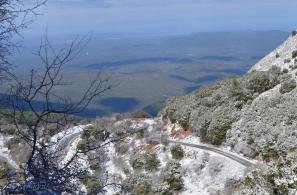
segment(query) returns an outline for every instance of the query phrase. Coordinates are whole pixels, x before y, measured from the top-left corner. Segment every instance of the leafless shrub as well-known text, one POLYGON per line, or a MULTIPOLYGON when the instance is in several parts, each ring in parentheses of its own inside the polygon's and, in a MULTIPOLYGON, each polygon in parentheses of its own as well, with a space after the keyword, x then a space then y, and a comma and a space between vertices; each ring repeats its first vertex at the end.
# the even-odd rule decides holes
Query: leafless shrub
MULTIPOLYGON (((85 38, 78 38, 73 41, 68 48, 61 49, 60 51, 55 51, 46 36, 42 43, 37 53, 45 68, 38 70, 31 70, 27 81, 23 81, 16 80, 10 87, 10 93, 8 101, 13 110, 12 115, 18 136, 29 146, 29 153, 28 160, 22 168, 23 180, 11 179, 7 186, 3 189, 4 193, 13 194, 30 194, 41 193, 45 194, 78 193, 82 190, 78 185, 77 181, 89 176, 84 156, 99 150, 111 143, 121 140, 124 135, 118 136, 109 133, 106 128, 96 129, 95 135, 87 136, 92 130, 87 128, 83 132, 83 139, 70 155, 66 158, 64 157, 67 147, 73 138, 78 138, 81 134, 72 134, 66 131, 69 127, 69 116, 83 111, 91 102, 91 101, 112 88, 109 77, 106 77, 100 72, 91 80, 89 85, 85 90, 81 97, 76 101, 67 96, 62 96, 56 89, 69 84, 64 79, 62 70, 65 64, 77 57, 85 43, 85 38), (63 134, 55 139, 50 138, 52 135, 48 128, 49 125, 55 125, 55 131, 63 134), (34 102, 39 99, 45 100, 40 111, 35 107, 34 102), (29 117, 24 113, 28 110, 34 115, 29 117), (63 106, 55 106, 54 102, 63 106), (96 135, 100 135, 99 142, 96 135), (54 117, 57 115, 61 117, 54 117)), ((103 192, 106 186, 118 184, 108 183, 108 175, 92 192, 96 194, 103 192)), ((98 160, 96 155, 88 161, 98 160)))

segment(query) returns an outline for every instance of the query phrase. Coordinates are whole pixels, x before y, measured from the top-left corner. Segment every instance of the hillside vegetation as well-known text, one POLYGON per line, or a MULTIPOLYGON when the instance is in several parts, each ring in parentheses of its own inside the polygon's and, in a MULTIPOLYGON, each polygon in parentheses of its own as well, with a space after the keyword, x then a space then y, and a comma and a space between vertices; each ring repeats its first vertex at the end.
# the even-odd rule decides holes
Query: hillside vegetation
POLYGON ((242 77, 234 77, 219 82, 211 86, 205 87, 186 96, 170 98, 162 112, 162 117, 169 118, 171 122, 177 122, 185 128, 192 130, 203 142, 218 145, 222 145, 230 147, 235 151, 248 157, 263 160, 266 165, 249 173, 247 177, 237 188, 236 194, 295 194, 297 187, 296 169, 297 163, 297 144, 296 140, 297 136, 297 109, 296 105, 297 99, 296 79, 297 71, 297 40, 296 31, 293 31, 288 40, 254 66, 247 74, 242 77))

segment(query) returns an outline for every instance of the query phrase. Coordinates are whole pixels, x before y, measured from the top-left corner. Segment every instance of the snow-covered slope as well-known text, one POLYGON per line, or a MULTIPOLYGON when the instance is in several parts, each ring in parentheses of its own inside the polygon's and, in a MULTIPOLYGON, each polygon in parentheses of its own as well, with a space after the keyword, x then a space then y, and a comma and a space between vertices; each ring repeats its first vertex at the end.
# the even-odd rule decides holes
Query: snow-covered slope
POLYGON ((297 132, 297 87, 296 83, 297 77, 297 31, 293 31, 289 38, 281 45, 253 66, 249 72, 241 77, 231 78, 218 82, 211 86, 205 87, 190 94, 183 96, 170 98, 162 112, 163 117, 168 118, 173 122, 179 122, 184 128, 193 130, 202 141, 216 145, 230 146, 234 151, 243 155, 263 161, 263 166, 250 173, 248 177, 239 184, 237 189, 226 194, 297 194, 297 183, 296 172, 293 171, 297 165, 297 146, 296 142, 297 132))
POLYGON ((297 61, 295 61, 297 54, 295 54, 296 56, 293 55, 296 50, 297 52, 297 37, 296 33, 297 31, 293 31, 289 38, 281 45, 265 57, 252 67, 250 71, 256 70, 259 71, 266 71, 272 67, 273 66, 277 66, 283 69, 284 68, 290 69, 290 66, 295 66, 297 61))
MULTIPOLYGON (((156 143, 152 144, 152 140, 149 137, 153 135, 159 135, 160 133, 156 127, 156 124, 162 119, 158 118, 151 119, 132 121, 132 126, 145 126, 147 130, 147 136, 143 137, 135 136, 128 137, 124 142, 126 146, 130 146, 125 153, 117 152, 117 146, 114 144, 110 144, 106 149, 108 155, 108 159, 105 165, 106 170, 114 180, 111 182, 124 182, 135 174, 144 173, 147 177, 159 180, 159 184, 154 184, 153 188, 164 186, 160 188, 163 188, 167 186, 163 183, 162 185, 162 172, 167 167, 169 162, 175 161, 169 149, 176 144, 170 143, 168 145, 160 143, 156 143), (130 159, 137 154, 156 154, 157 158, 160 162, 156 170, 149 171, 147 170, 138 170, 134 169, 130 159)), ((210 151, 182 145, 184 156, 181 160, 177 161, 180 165, 181 169, 180 171, 183 188, 178 194, 186 195, 191 194, 207 195, 220 192, 224 190, 226 186, 233 182, 238 181, 244 177, 249 168, 231 159, 217 153, 210 151)), ((187 143, 202 145, 199 138, 185 131, 179 124, 165 123, 161 128, 165 130, 161 134, 171 140, 187 143)), ((114 194, 118 191, 109 187, 107 194, 114 194)), ((228 148, 220 148, 223 150, 231 153, 228 148)), ((156 191, 153 191, 153 194, 160 194, 156 191)), ((152 136, 155 138, 161 136, 152 136)))

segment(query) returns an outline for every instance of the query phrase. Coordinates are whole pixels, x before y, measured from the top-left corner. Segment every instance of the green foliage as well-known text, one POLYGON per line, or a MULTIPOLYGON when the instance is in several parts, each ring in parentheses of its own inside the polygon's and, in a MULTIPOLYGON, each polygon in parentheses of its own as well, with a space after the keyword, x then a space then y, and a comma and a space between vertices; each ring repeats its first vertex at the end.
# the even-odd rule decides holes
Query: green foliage
POLYGON ((178 121, 182 126, 191 129, 195 134, 200 136, 202 141, 217 145, 222 144, 226 139, 226 134, 231 127, 233 123, 237 121, 240 117, 239 113, 245 106, 251 104, 255 98, 256 98, 262 93, 273 88, 279 84, 284 74, 282 73, 280 68, 276 66, 272 66, 271 70, 265 71, 253 71, 242 77, 233 77, 219 82, 212 86, 206 87, 187 95, 179 97, 171 98, 167 101, 167 105, 164 110, 164 116, 167 116, 172 123, 178 121))
POLYGON ((132 195, 153 195, 151 187, 151 184, 147 182, 142 182, 144 183, 140 183, 134 186, 133 190, 131 192, 132 195))
POLYGON ((164 181, 168 183, 170 187, 171 190, 181 190, 183 187, 183 185, 181 177, 178 177, 173 174, 169 174, 171 175, 167 175, 164 179, 164 181))
POLYGON ((190 113, 188 113, 188 114, 184 116, 180 119, 178 120, 180 121, 178 121, 182 128, 184 129, 188 129, 189 127, 189 121, 190 113))
POLYGON ((265 148, 263 152, 262 151, 262 156, 263 160, 267 161, 268 162, 272 160, 278 160, 279 156, 278 152, 276 151, 272 148, 265 148))
POLYGON ((280 92, 280 93, 284 94, 285 93, 291 92, 292 90, 296 88, 296 81, 294 79, 290 78, 289 78, 285 80, 281 83, 280 92))
POLYGON ((124 154, 129 151, 129 146, 131 146, 127 143, 123 141, 119 141, 121 142, 116 142, 114 146, 115 146, 115 149, 116 153, 123 154, 124 154))
POLYGON ((144 157, 145 161, 144 168, 147 170, 156 170, 158 167, 160 163, 160 161, 159 161, 157 156, 154 152, 153 154, 145 154, 144 157))
POLYGON ((270 79, 268 74, 264 74, 261 72, 256 72, 252 74, 248 80, 247 85, 247 89, 252 90, 254 92, 262 93, 263 92, 269 89, 270 89, 270 79))
POLYGON ((252 177, 248 176, 244 179, 244 184, 247 186, 252 186, 256 183, 255 182, 252 177))
MULTIPOLYGON (((284 68, 282 72, 284 73, 288 73, 290 71, 286 68, 284 68)), ((287 63, 288 63, 288 62, 287 61, 287 63)))
POLYGON ((154 153, 152 154, 147 153, 143 155, 136 153, 138 154, 131 155, 130 158, 130 165, 134 168, 132 169, 139 170, 143 169, 148 170, 156 170, 158 167, 160 163, 160 161, 158 159, 157 154, 154 153))
POLYGON ((165 182, 169 185, 169 189, 172 191, 177 190, 181 190, 183 187, 183 182, 182 177, 180 171, 180 164, 174 161, 170 162, 168 162, 165 169, 161 171, 161 177, 162 177, 164 182, 165 182))
POLYGON ((6 162, 1 161, 0 164, 0 179, 4 179, 7 175, 7 174, 9 171, 10 170, 6 162))
POLYGON ((87 149, 88 148, 88 144, 87 140, 83 139, 82 140, 81 139, 77 145, 77 149, 81 151, 83 151, 87 149))
POLYGON ((226 134, 229 129, 231 129, 231 124, 224 124, 221 126, 219 126, 213 129, 210 134, 210 142, 215 145, 220 145, 224 142, 226 138, 226 134))
POLYGON ((88 194, 97 194, 97 190, 100 189, 101 185, 100 180, 98 178, 94 176, 91 176, 87 178, 82 181, 82 182, 85 186, 87 190, 88 194))
POLYGON ((15 134, 16 128, 14 126, 8 125, 0 130, 3 130, 1 132, 7 135, 14 135, 15 134))
POLYGON ((86 127, 81 135, 81 138, 84 139, 89 140, 87 139, 92 139, 94 141, 103 141, 104 137, 103 132, 100 128, 92 125, 93 126, 90 126, 86 127))
POLYGON ((289 191, 288 186, 289 185, 283 183, 277 188, 279 188, 278 191, 279 193, 277 194, 285 194, 283 195, 288 194, 289 191))
POLYGON ((143 156, 141 154, 135 153, 137 154, 132 154, 130 157, 130 158, 129 162, 133 169, 138 170, 139 170, 143 168, 145 163, 144 160, 143 156))
MULTIPOLYGON (((286 64, 291 62, 291 59, 287 58, 288 59, 284 59, 284 63, 286 63, 286 64)), ((287 73, 289 72, 285 72, 283 73, 287 73)))
POLYGON ((292 58, 296 58, 297 56, 297 50, 294 50, 292 53, 292 58))
POLYGON ((153 195, 151 183, 151 181, 148 177, 147 175, 141 174, 134 174, 129 177, 123 182, 124 189, 132 195, 153 195))
POLYGON ((151 115, 144 111, 137 111, 132 113, 131 112, 131 117, 129 118, 136 119, 134 118, 138 119, 136 118, 142 119, 147 118, 151 118, 151 115))
POLYGON ((12 137, 14 138, 11 138, 5 142, 6 147, 10 150, 11 150, 21 142, 20 138, 16 137, 12 137))
POLYGON ((139 139, 144 138, 145 132, 147 132, 147 129, 145 128, 141 129, 137 132, 137 138, 139 139))
POLYGON ((184 156, 184 152, 181 146, 182 145, 175 145, 170 148, 170 149, 172 157, 177 160, 181 160, 184 156))
POLYGON ((94 171, 100 171, 101 170, 101 166, 99 161, 94 161, 96 162, 92 162, 90 166, 90 169, 94 171))

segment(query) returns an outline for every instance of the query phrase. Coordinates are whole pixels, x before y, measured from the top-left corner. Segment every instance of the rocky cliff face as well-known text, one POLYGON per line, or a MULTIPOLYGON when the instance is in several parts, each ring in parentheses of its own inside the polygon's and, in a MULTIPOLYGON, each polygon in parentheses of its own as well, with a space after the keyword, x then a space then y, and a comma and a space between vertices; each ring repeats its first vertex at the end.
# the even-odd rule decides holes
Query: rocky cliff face
POLYGON ((296 154, 297 148, 297 91, 296 87, 297 63, 297 31, 293 31, 290 37, 280 46, 252 67, 250 71, 242 77, 238 77, 230 78, 199 90, 191 94, 181 97, 171 98, 162 112, 162 116, 169 119, 173 122, 178 122, 184 127, 192 130, 200 137, 202 141, 216 145, 222 145, 229 146, 236 152, 251 158, 256 158, 265 162, 265 168, 255 171, 248 177, 248 181, 244 181, 238 189, 239 194, 249 193, 266 194, 274 193, 285 194, 292 194, 296 193, 297 183, 297 169, 291 168, 296 166, 297 162, 296 154))

